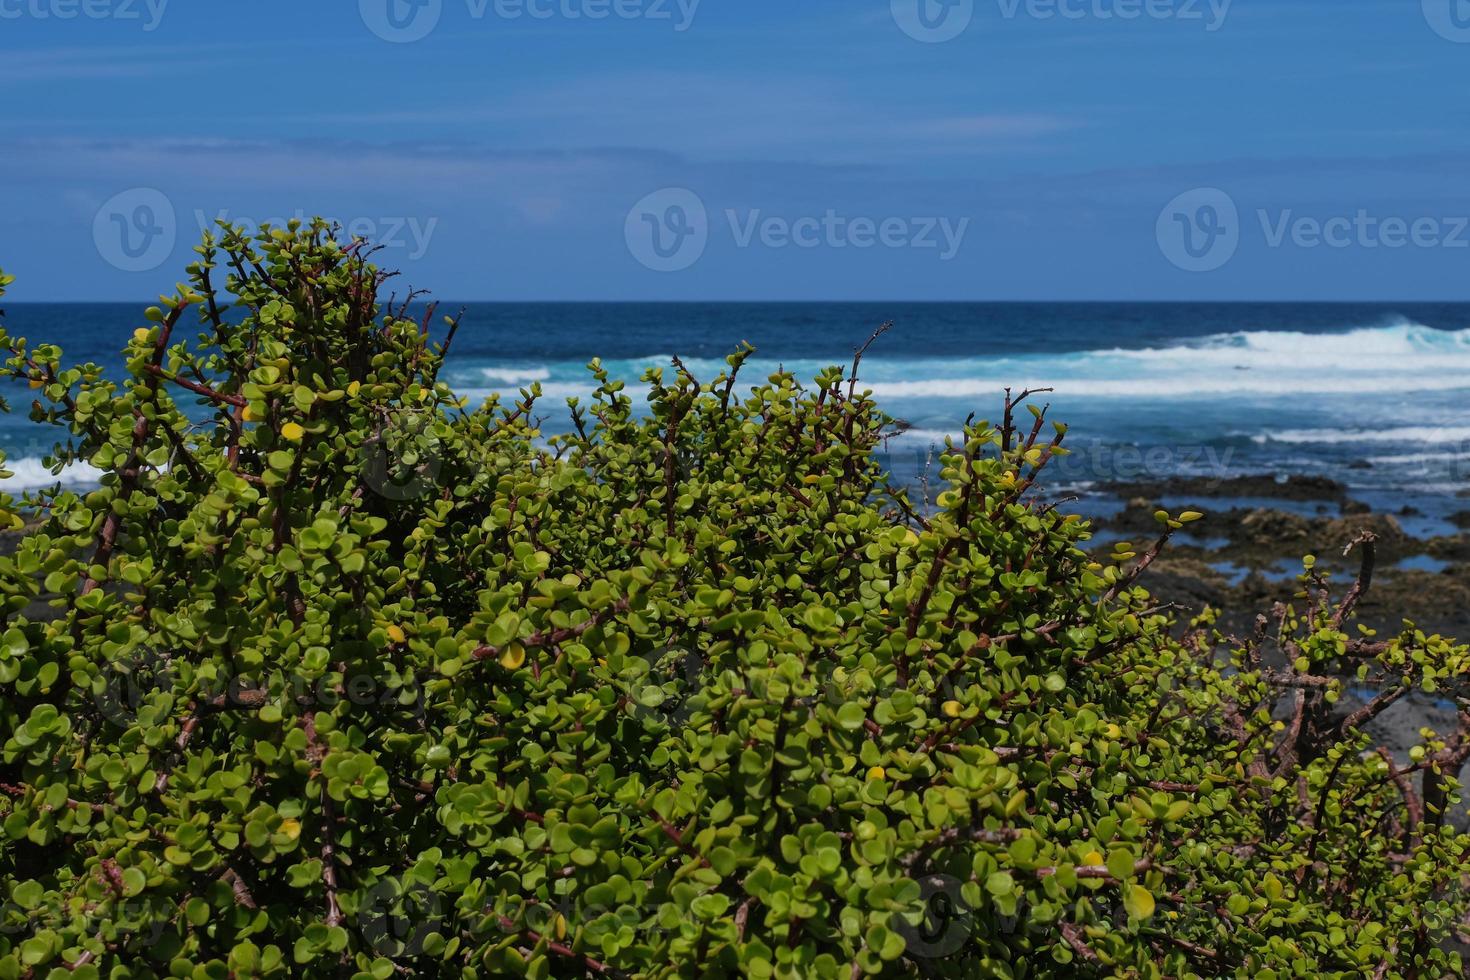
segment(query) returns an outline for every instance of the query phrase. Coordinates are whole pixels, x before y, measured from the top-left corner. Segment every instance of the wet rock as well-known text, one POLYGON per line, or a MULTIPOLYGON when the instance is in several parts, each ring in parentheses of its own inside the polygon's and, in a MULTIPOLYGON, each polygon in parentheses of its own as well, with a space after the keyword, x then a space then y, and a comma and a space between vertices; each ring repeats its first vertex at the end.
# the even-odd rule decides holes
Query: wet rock
POLYGON ((1393 629, 1406 618, 1427 631, 1459 636, 1470 635, 1470 583, 1462 576, 1414 570, 1391 570, 1377 577, 1360 605, 1360 614, 1365 621, 1393 629))
POLYGON ((1160 557, 1145 575, 1150 593, 1163 602, 1177 603, 1191 614, 1196 614, 1206 606, 1223 609, 1230 601, 1231 589, 1226 577, 1203 561, 1180 556, 1160 557))
POLYGON ((1275 548, 1290 545, 1303 546, 1312 540, 1313 519, 1290 513, 1276 510, 1256 509, 1245 513, 1238 521, 1236 534, 1232 543, 1275 548))
POLYGON ((1470 562, 1470 535, 1462 534, 1451 537, 1444 537, 1433 539, 1426 544, 1426 552, 1433 557, 1448 561, 1460 563, 1470 562))

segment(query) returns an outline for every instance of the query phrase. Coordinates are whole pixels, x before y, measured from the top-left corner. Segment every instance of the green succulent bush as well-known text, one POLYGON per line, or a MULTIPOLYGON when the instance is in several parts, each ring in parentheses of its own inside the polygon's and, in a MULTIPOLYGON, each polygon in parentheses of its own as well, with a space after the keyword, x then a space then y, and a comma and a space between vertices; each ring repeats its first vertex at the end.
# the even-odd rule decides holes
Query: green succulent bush
POLYGON ((1407 761, 1375 751, 1363 726, 1413 687, 1462 694, 1468 649, 1412 630, 1382 641, 1348 625, 1372 566, 1336 605, 1316 573, 1246 639, 1224 636, 1211 614, 1180 624, 1138 582, 1185 516, 1161 515, 1159 542, 1097 562, 1087 556, 1088 524, 1036 500, 1037 482, 1066 434, 1009 398, 1000 425, 973 424, 942 455, 944 490, 930 508, 889 485, 876 456, 892 424, 856 383, 860 357, 805 384, 786 372, 738 382, 747 348, 716 378, 652 370, 637 401, 593 361, 596 396, 573 405, 570 435, 541 435, 534 388, 471 408, 437 378, 458 321, 435 330, 392 301, 367 252, 317 223, 246 236, 227 228, 206 237, 188 277, 126 345, 124 381, 4 333, 5 373, 34 387, 33 418, 60 430, 55 464, 84 459, 104 472, 100 489, 0 498, 7 520, 32 522, 0 565, 0 884, 0 978, 39 977, 907 977, 1440 977, 1460 971, 1451 943, 1466 919, 1466 839, 1450 821, 1470 728, 1426 736, 1407 761), (1335 703, 1353 673, 1383 692, 1351 713, 1335 703))

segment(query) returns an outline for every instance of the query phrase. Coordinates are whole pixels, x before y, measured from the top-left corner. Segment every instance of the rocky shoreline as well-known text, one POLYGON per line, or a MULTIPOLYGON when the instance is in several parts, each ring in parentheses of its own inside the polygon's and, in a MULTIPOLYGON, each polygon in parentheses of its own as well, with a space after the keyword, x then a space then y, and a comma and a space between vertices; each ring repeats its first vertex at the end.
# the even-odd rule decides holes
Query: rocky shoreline
MULTIPOLYGON (((1255 617, 1302 590, 1303 556, 1315 556, 1315 569, 1326 574, 1335 596, 1341 596, 1354 582, 1362 565, 1359 552, 1343 552, 1364 530, 1374 533, 1376 557, 1371 586, 1358 606, 1358 622, 1386 636, 1401 633, 1409 622, 1425 633, 1470 640, 1470 508, 1431 521, 1414 508, 1382 514, 1350 496, 1347 487, 1327 479, 1294 477, 1283 481, 1268 475, 1217 481, 1178 479, 1149 484, 1121 483, 1095 488, 1092 504, 1093 552, 1105 556, 1122 540, 1142 554, 1158 539, 1161 530, 1153 514, 1162 507, 1176 513, 1192 509, 1207 515, 1164 547, 1142 583, 1160 600, 1176 604, 1183 619, 1209 606, 1222 611, 1221 628, 1247 636, 1255 617)), ((1422 727, 1453 733, 1458 722, 1455 703, 1416 691, 1380 715, 1369 727, 1376 741, 1404 760, 1410 747, 1420 743, 1422 727)), ((1348 712, 1378 693, 1348 686, 1341 705, 1348 712)))
POLYGON ((1262 475, 1214 482, 1180 479, 1152 485, 1118 484, 1099 489, 1122 505, 1113 513, 1093 518, 1096 546, 1110 551, 1117 541, 1127 541, 1141 551, 1158 538, 1159 527, 1153 515, 1162 507, 1172 511, 1197 510, 1207 516, 1170 541, 1149 572, 1148 587, 1161 598, 1195 610, 1207 604, 1234 613, 1262 611, 1295 593, 1304 555, 1315 556, 1315 565, 1339 590, 1349 587, 1359 571, 1360 556, 1343 552, 1365 530, 1377 537, 1373 584, 1359 607, 1360 621, 1377 630, 1397 633, 1407 619, 1428 633, 1470 638, 1470 509, 1459 511, 1442 522, 1415 521, 1424 515, 1410 507, 1394 514, 1378 513, 1350 497, 1346 487, 1327 479, 1295 477, 1284 481, 1262 475), (1415 534, 1414 529, 1444 523, 1451 534, 1415 534))

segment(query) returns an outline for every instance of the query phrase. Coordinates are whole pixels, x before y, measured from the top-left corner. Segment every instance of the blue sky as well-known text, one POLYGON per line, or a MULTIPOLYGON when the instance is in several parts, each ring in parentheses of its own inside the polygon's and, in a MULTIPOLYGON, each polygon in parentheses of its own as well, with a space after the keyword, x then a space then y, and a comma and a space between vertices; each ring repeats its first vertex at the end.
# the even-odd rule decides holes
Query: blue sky
POLYGON ((0 228, 0 266, 19 277, 14 300, 146 299, 178 279, 203 222, 325 213, 386 244, 382 262, 450 299, 1470 299, 1470 0, 947 0, 637 0, 413 0, 260 0, 231 4, 156 0, 0 0, 0 228))

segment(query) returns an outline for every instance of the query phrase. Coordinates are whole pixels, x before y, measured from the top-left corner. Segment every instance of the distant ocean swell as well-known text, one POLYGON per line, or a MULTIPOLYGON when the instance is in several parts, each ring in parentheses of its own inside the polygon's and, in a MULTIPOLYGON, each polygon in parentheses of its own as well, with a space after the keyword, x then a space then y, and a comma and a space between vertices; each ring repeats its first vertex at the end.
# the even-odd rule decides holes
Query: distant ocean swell
MULTIPOLYGON (((862 379, 880 399, 994 399, 1005 387, 1046 386, 1072 398, 1193 399, 1244 396, 1387 393, 1470 389, 1470 330, 1444 331, 1410 323, 1337 333, 1243 332, 1218 335, 1180 345, 1132 350, 1117 348, 1004 357, 894 357, 876 353, 863 362, 862 379)), ((447 377, 460 393, 473 397, 515 393, 519 387, 540 381, 545 398, 587 397, 594 386, 583 362, 556 362, 547 364, 459 363, 447 377)), ((649 367, 669 368, 670 355, 662 354, 603 363, 612 376, 632 383, 649 367)), ((685 360, 696 376, 713 378, 726 368, 722 360, 685 360)), ((827 365, 814 360, 785 361, 782 366, 806 379, 827 365)), ((753 374, 774 370, 776 363, 762 357, 746 368, 753 374)))
MULTIPOLYGON (((896 335, 863 361, 862 382, 873 390, 884 410, 910 425, 888 448, 913 460, 958 431, 965 416, 994 417, 1006 387, 1052 387, 1055 415, 1075 424, 1073 444, 1091 448, 1090 462, 1074 461, 1075 482, 1130 476, 1128 457, 1098 457, 1099 446, 1128 449, 1147 464, 1138 476, 1241 471, 1313 472, 1391 490, 1403 469, 1451 492, 1470 482, 1470 330, 1441 330, 1404 320, 1329 334, 1244 330, 1138 349, 1113 348, 1008 355, 900 356, 903 336, 896 335)), ((496 393, 508 399, 535 382, 542 386, 540 410, 549 431, 566 426, 565 398, 589 399, 595 385, 584 361, 461 355, 452 358, 443 376, 460 394, 477 400, 496 393)), ((40 461, 54 436, 12 415, 0 418, 0 442, 11 455, 5 488, 14 492, 48 486, 57 480, 40 461)), ((669 352, 603 362, 606 369, 638 398, 638 380, 648 368, 661 368, 672 377, 669 352)), ((829 362, 759 355, 744 368, 747 381, 756 384, 781 366, 807 381, 829 362)), ((711 380, 727 368, 722 358, 685 358, 695 376, 711 380)), ((65 483, 94 484, 98 473, 83 464, 61 474, 65 483)))

